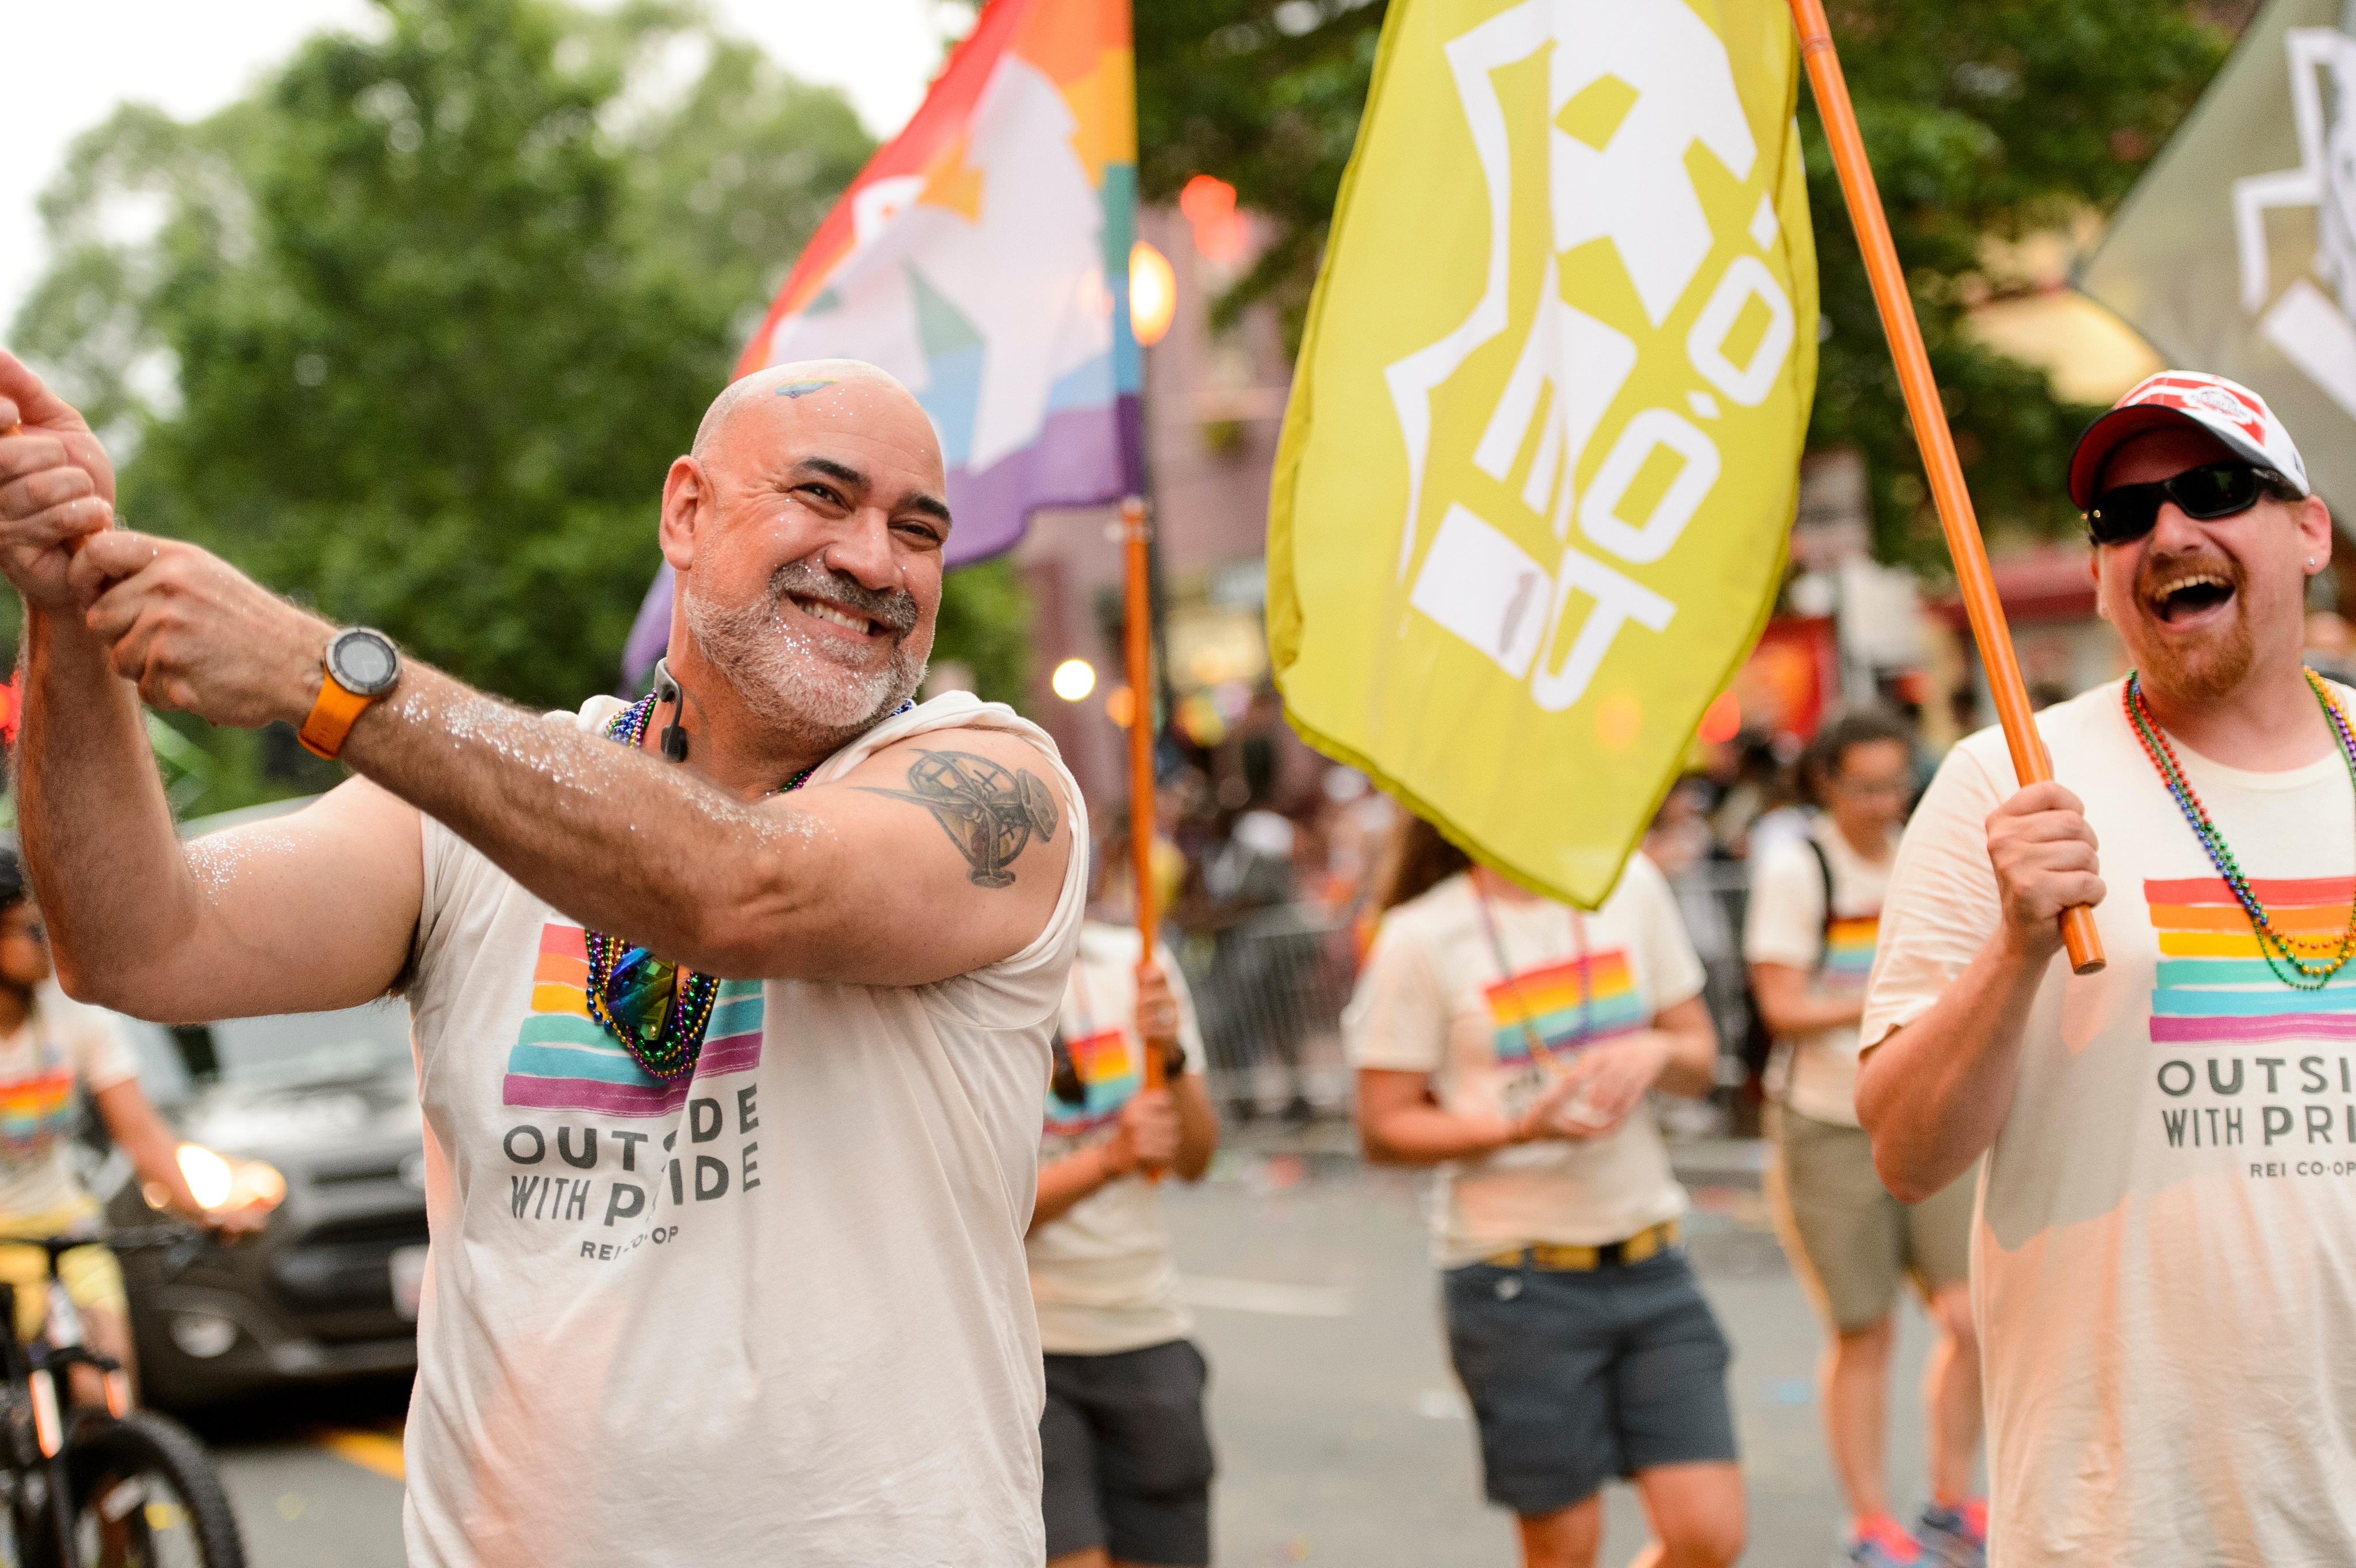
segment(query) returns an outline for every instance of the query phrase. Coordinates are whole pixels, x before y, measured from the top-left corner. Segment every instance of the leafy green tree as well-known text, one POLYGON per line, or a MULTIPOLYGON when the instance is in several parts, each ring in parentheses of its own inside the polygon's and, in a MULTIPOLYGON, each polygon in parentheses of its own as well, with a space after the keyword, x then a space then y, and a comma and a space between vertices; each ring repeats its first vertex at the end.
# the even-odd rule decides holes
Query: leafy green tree
MULTIPOLYGON (((1966 307, 1996 281, 1983 275, 1984 240, 2014 237, 2115 204, 2214 72, 2232 38, 2206 7, 2181 0, 1833 0, 1832 21, 1849 86, 1976 499, 1991 524, 2046 532, 2074 522, 2058 482, 2068 446, 2091 412, 2060 404, 2040 372, 1972 341, 1962 329, 1966 307)), ((1274 220, 1276 243, 1221 304, 1227 317, 1257 298, 1278 304, 1296 338, 1366 90, 1387 0, 1159 0, 1137 9, 1141 188, 1149 199, 1169 199, 1194 172, 1211 171, 1237 186, 1241 202, 1274 220)), ((1879 551, 1888 558, 1934 566, 1944 560, 1880 328, 1810 93, 1800 103, 1826 327, 1810 443, 1855 445, 1866 454, 1874 489, 1879 551)))
MULTIPOLYGON (((658 561, 654 528, 659 487, 794 256, 873 146, 840 93, 798 83, 684 6, 638 0, 602 16, 546 0, 382 0, 383 38, 319 35, 253 95, 196 124, 130 105, 79 142, 42 205, 55 258, 12 333, 124 452, 121 507, 138 525, 198 541, 338 619, 382 626, 424 659, 523 703, 562 707, 614 682, 624 635, 658 561)), ((1014 695, 1023 675, 1023 598, 1001 570, 952 575, 940 652, 974 665, 989 695, 1014 695)), ((200 807, 233 805, 265 770, 289 787, 316 784, 284 744, 222 734, 207 742, 224 761, 200 807)))

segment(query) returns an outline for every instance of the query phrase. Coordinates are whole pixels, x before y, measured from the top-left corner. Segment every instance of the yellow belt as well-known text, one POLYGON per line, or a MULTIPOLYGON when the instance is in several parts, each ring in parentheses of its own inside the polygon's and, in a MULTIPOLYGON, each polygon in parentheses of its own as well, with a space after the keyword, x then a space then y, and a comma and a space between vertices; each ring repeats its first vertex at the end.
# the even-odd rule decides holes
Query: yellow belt
POLYGON ((1680 1240, 1680 1222, 1672 1219, 1651 1227, 1620 1241, 1597 1245, 1540 1243, 1492 1254, 1482 1261, 1493 1266, 1510 1268, 1529 1267, 1547 1272, 1590 1272, 1608 1265, 1637 1263, 1662 1252, 1680 1240))

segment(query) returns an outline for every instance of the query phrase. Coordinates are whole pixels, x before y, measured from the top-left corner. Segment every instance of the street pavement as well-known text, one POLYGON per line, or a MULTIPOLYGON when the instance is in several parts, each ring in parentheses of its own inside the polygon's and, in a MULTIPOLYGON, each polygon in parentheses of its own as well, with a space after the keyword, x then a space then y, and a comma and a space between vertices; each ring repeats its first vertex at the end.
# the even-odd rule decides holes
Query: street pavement
MULTIPOLYGON (((1242 1139, 1198 1188, 1169 1187, 1165 1197, 1203 1347, 1213 1369, 1212 1420, 1222 1466, 1215 1500, 1217 1560, 1227 1568, 1294 1563, 1344 1563, 1376 1568, 1510 1568, 1516 1561, 1510 1516, 1481 1500, 1475 1432, 1447 1361, 1423 1219, 1427 1176, 1358 1165, 1338 1125, 1301 1140, 1242 1139)), ((1751 1568, 1816 1568, 1835 1562, 1841 1512, 1820 1434, 1813 1380, 1819 1337, 1808 1305, 1777 1249, 1758 1190, 1760 1144, 1729 1142, 1682 1148, 1678 1163, 1697 1205, 1688 1225, 1693 1257, 1736 1352, 1730 1374, 1750 1499, 1751 1568)), ((1890 1417, 1891 1477, 1901 1508, 1918 1503, 1923 1487, 1921 1374, 1931 1335, 1918 1310, 1903 1317, 1890 1417)), ((1617 1485, 1607 1490, 1604 1568, 1624 1565, 1648 1539, 1633 1489, 1617 1485)))
MULTIPOLYGON (((1213 1373, 1210 1414, 1222 1467, 1215 1498, 1217 1562, 1226 1568, 1324 1563, 1364 1568, 1510 1568, 1515 1560, 1509 1516, 1481 1501, 1473 1428, 1445 1358, 1422 1216, 1425 1177, 1364 1166, 1350 1153, 1347 1128, 1329 1122, 1301 1132, 1245 1129, 1200 1186, 1164 1187, 1186 1292, 1213 1373)), ((1678 1166, 1695 1197, 1690 1250, 1737 1353, 1731 1373, 1750 1498, 1751 1568, 1820 1568, 1834 1562, 1840 1511, 1819 1436, 1813 1378, 1818 1331, 1776 1247, 1758 1192, 1759 1145, 1725 1141, 1680 1146, 1678 1166)), ((405 1386, 373 1383, 279 1398, 200 1418, 244 1527, 252 1568, 400 1568, 400 1429, 405 1386)), ((1930 1336, 1918 1311, 1904 1314, 1890 1420, 1891 1482, 1901 1509, 1919 1501, 1922 1486, 1921 1369, 1930 1336)), ((1645 1527, 1633 1490, 1608 1490, 1604 1568, 1620 1568, 1644 1544, 1645 1527)))
POLYGON ((188 1423, 210 1447, 244 1536, 249 1568, 403 1568, 400 1431, 408 1395, 407 1380, 378 1380, 277 1396, 194 1414, 188 1423))

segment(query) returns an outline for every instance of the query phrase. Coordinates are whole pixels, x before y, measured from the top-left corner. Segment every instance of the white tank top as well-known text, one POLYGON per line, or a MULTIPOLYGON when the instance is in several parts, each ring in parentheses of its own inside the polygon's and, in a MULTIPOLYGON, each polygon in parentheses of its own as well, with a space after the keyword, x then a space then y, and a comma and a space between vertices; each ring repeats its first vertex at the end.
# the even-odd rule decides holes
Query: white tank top
MULTIPOLYGON (((821 765, 812 782, 837 779, 880 748, 914 735, 970 727, 1012 731, 1033 744, 1065 790, 1076 844, 1054 915, 1035 941, 1005 961, 932 985, 895 988, 782 980, 724 983, 692 1079, 667 1087, 646 1074, 585 1016, 581 929, 429 818, 418 977, 411 995, 423 1105, 432 1246, 419 1326, 420 1367, 406 1437, 408 1554, 413 1565, 777 1563, 805 1568, 1029 1568, 1043 1560, 1038 1446, 1043 1370, 1022 1242, 1033 1200, 1050 1033, 1083 914, 1087 832, 1078 790, 1045 734, 1002 706, 950 693, 878 726, 821 765)), ((588 728, 619 710, 611 698, 586 703, 576 722, 588 728)))

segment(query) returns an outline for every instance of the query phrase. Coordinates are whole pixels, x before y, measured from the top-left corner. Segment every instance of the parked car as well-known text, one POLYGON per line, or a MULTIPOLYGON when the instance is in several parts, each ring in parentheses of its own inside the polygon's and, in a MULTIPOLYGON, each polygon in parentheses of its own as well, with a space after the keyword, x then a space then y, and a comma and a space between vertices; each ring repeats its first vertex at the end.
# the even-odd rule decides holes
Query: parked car
MULTIPOLYGON (((105 1205, 124 1272, 145 1400, 166 1408, 192 1406, 282 1383, 412 1370, 427 1239, 423 1140, 406 1005, 390 1000, 346 1010, 167 1027, 125 1018, 149 1097, 184 1139, 181 1167, 204 1202, 233 1191, 281 1195, 262 1232, 232 1245, 176 1231, 116 1153, 93 1175, 92 1188, 105 1205)), ((187 824, 191 837, 263 811, 187 824)))
MULTIPOLYGON (((236 1243, 151 1241, 120 1248, 145 1398, 165 1409, 195 1405, 279 1382, 413 1369, 414 1323, 426 1250, 423 1141, 405 1006, 396 1002, 331 1013, 246 1019, 169 1029, 125 1019, 143 1060, 143 1079, 159 1111, 200 1154, 181 1153, 191 1185, 284 1191, 262 1232, 236 1243)), ((133 1240, 165 1230, 164 1218, 122 1161, 106 1202, 110 1227, 133 1240)))

